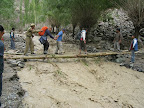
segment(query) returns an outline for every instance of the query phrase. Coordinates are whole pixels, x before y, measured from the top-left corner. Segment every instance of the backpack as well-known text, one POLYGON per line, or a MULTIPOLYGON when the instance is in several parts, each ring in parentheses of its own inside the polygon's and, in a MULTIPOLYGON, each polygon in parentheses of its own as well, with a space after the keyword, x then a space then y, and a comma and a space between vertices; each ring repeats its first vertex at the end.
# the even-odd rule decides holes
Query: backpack
POLYGON ((39 36, 43 36, 45 32, 48 28, 49 27, 45 26, 43 27, 42 27, 40 32, 38 32, 39 36), (42 31, 42 32, 41 33, 41 31, 42 31))
POLYGON ((47 37, 45 36, 41 36, 39 40, 41 44, 43 44, 47 41, 47 37))
POLYGON ((79 31, 76 36, 76 39, 80 40, 81 38, 81 31, 79 31))

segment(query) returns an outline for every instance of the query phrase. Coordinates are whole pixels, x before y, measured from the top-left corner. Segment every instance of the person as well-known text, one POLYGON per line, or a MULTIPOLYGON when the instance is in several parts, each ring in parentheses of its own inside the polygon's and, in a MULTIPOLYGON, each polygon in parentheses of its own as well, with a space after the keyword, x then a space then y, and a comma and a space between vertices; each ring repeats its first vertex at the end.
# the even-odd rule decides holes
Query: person
POLYGON ((15 47, 15 36, 14 38, 15 34, 15 28, 12 28, 11 32, 10 32, 11 44, 11 49, 13 49, 14 51, 15 47))
POLYGON ((55 39, 57 40, 57 45, 56 49, 55 54, 58 54, 58 50, 60 55, 61 54, 65 53, 64 52, 62 46, 62 37, 65 32, 65 29, 62 29, 57 35, 55 39))
POLYGON ((135 61, 135 52, 138 51, 138 42, 134 35, 132 35, 132 39, 133 39, 131 43, 129 51, 131 51, 131 63, 134 63, 135 61))
POLYGON ((37 33, 41 31, 40 30, 38 31, 39 30, 34 30, 35 28, 35 24, 32 23, 30 28, 27 30, 26 35, 26 49, 25 47, 24 55, 28 56, 27 55, 27 53, 30 46, 31 54, 35 54, 34 51, 34 44, 32 40, 33 36, 34 37, 33 33, 37 33))
POLYGON ((52 29, 50 26, 48 29, 47 28, 43 36, 40 36, 42 37, 38 40, 42 43, 40 44, 43 44, 44 48, 44 52, 42 53, 47 54, 48 54, 49 43, 47 39, 47 36, 50 36, 50 38, 55 39, 51 34, 50 31, 51 33, 52 29))
MULTIPOLYGON (((4 44, 1 39, 2 39, 3 33, 4 35, 4 29, 2 25, 0 25, 0 98, 2 94, 2 75, 4 68, 4 62, 3 58, 4 52, 4 44)), ((0 102, 0 108, 1 106, 1 100, 0 102)))
POLYGON ((80 44, 79 53, 80 56, 81 52, 82 47, 84 47, 85 54, 87 54, 86 43, 86 36, 87 30, 82 30, 81 33, 80 44))
POLYGON ((120 29, 118 27, 116 30, 116 35, 114 39, 114 51, 120 51, 120 45, 122 41, 122 37, 123 39, 121 32, 120 34, 120 29))

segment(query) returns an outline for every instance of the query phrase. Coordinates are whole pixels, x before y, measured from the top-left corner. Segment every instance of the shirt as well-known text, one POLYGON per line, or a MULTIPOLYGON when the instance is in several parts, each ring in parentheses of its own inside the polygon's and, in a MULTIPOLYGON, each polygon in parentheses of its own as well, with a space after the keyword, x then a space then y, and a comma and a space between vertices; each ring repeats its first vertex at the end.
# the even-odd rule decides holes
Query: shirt
POLYGON ((3 57, 4 53, 4 45, 2 41, 0 39, 0 57, 3 57))
POLYGON ((123 37, 122 37, 121 33, 116 33, 116 35, 114 41, 119 42, 121 40, 122 40, 123 37))
POLYGON ((12 38, 13 37, 14 39, 14 32, 12 30, 10 33, 10 38, 12 38))
POLYGON ((131 44, 130 49, 131 50, 138 51, 138 43, 136 38, 134 38, 131 44))
POLYGON ((58 34, 59 37, 58 37, 57 41, 62 41, 62 37, 63 33, 61 30, 58 34))
POLYGON ((31 37, 33 36, 33 33, 37 33, 41 30, 37 31, 39 30, 35 30, 30 27, 27 31, 26 34, 26 36, 31 37))
POLYGON ((81 35, 81 41, 84 40, 85 42, 86 34, 86 30, 82 30, 81 35))
POLYGON ((47 29, 44 34, 43 36, 50 36, 50 38, 54 39, 54 38, 51 34, 49 30, 47 29))

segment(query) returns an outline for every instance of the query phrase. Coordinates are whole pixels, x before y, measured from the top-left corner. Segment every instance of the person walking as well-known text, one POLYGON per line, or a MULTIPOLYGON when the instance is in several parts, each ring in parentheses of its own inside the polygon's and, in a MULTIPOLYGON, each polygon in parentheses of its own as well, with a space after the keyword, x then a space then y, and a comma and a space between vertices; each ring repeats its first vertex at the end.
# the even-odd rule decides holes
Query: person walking
POLYGON ((55 54, 58 54, 58 50, 60 55, 61 54, 63 54, 64 53, 62 43, 62 37, 65 32, 65 29, 62 29, 57 35, 55 39, 57 40, 57 45, 56 49, 55 54))
POLYGON ((48 54, 49 43, 47 37, 48 36, 50 36, 50 38, 55 39, 51 34, 50 31, 51 33, 52 29, 50 26, 49 28, 47 28, 43 36, 41 36, 41 38, 39 40, 41 44, 43 44, 44 48, 44 52, 42 53, 47 54, 48 54))
POLYGON ((81 33, 80 44, 79 53, 80 56, 81 52, 83 46, 84 48, 85 54, 87 54, 86 43, 86 36, 87 30, 82 30, 81 33))
POLYGON ((30 46, 31 54, 35 54, 34 51, 34 44, 32 40, 33 36, 34 38, 33 33, 37 33, 41 31, 40 30, 38 31, 39 30, 34 30, 35 28, 35 24, 32 23, 30 28, 27 30, 26 35, 26 49, 25 47, 24 55, 28 56, 27 55, 27 53, 30 46))
POLYGON ((131 51, 131 63, 134 63, 135 61, 135 52, 138 51, 138 42, 134 35, 132 35, 132 39, 133 39, 131 43, 131 45, 129 51, 131 51))
MULTIPOLYGON (((4 29, 2 25, 0 25, 0 98, 2 94, 2 75, 4 68, 4 62, 3 58, 4 54, 4 43, 2 41, 2 37, 4 33, 4 29)), ((1 100, 0 102, 0 108, 1 106, 1 100)))
POLYGON ((12 28, 11 32, 10 33, 11 43, 11 47, 10 48, 14 50, 15 48, 15 28, 12 28))
POLYGON ((120 51, 120 45, 122 41, 123 38, 121 32, 120 34, 120 29, 118 27, 116 30, 116 35, 114 39, 114 51, 120 51))

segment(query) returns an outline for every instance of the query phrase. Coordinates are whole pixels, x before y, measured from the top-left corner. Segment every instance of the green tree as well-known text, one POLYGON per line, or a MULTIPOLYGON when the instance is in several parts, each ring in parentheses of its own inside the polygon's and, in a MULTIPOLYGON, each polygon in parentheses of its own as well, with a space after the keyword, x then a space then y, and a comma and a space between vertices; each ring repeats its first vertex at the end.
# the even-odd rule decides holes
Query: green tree
POLYGON ((60 25, 64 25, 64 26, 70 23, 70 15, 68 5, 69 7, 69 3, 68 1, 70 0, 53 0, 55 1, 51 0, 45 0, 44 10, 48 10, 47 11, 45 15, 47 15, 50 23, 52 24, 50 25, 54 28, 55 25, 57 29, 57 33, 59 30, 60 25))
POLYGON ((12 25, 13 27, 14 24, 14 20, 15 16, 14 9, 14 1, 12 0, 1 0, 0 3, 0 15, 1 25, 2 23, 5 27, 6 28, 10 29, 12 25))
POLYGON ((111 7, 112 7, 112 6, 111 2, 108 2, 108 0, 72 0, 71 3, 70 7, 71 9, 71 22, 73 25, 73 36, 74 34, 74 30, 76 25, 78 24, 80 28, 80 29, 85 28, 87 28, 89 30, 96 24, 102 12, 111 7))

